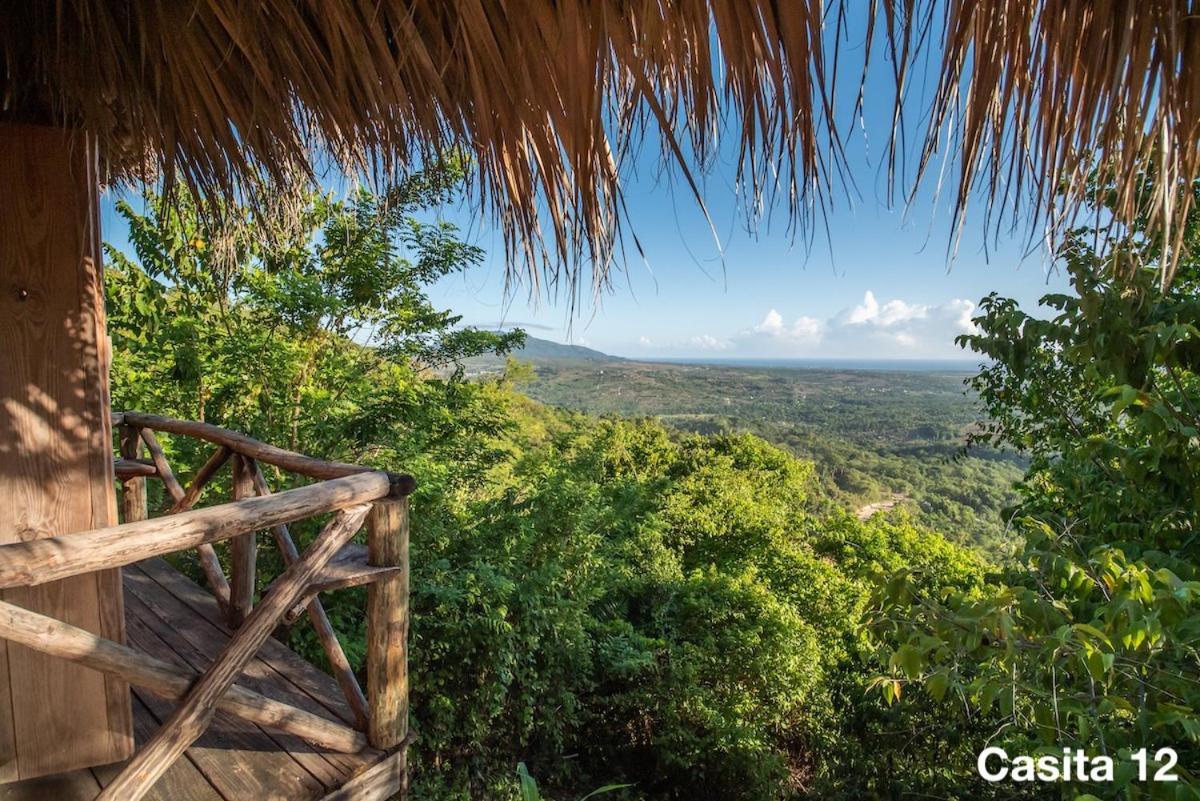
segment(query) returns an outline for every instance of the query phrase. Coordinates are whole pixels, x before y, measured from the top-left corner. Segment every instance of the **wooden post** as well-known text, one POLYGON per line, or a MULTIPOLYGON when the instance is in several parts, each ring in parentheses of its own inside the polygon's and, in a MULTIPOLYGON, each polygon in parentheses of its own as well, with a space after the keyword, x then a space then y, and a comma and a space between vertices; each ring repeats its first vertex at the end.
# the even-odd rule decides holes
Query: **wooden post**
MULTIPOLYGON (((193 497, 191 492, 184 489, 174 474, 163 449, 152 429, 140 427, 140 435, 149 451, 155 466, 157 474, 172 502, 169 513, 175 513, 195 503, 199 496, 198 490, 193 497)), ((226 580, 218 557, 212 545, 206 543, 198 546, 197 552, 199 564, 206 577, 207 582, 227 618, 233 619, 230 609, 230 586, 226 580)), ((214 467, 211 460, 203 466, 198 474, 197 479, 209 480, 211 473, 207 478, 203 478, 205 471, 214 471, 221 466, 218 462, 214 467)), ((125 423, 125 425, 137 425, 134 423, 125 423)))
MULTIPOLYGON (((230 542, 231 557, 230 584, 231 591, 228 617, 231 628, 238 628, 253 609, 256 574, 257 542, 257 532, 252 531, 234 538, 230 542)), ((236 501, 256 497, 252 476, 252 470, 246 459, 239 454, 235 454, 233 464, 233 494, 236 501)))
POLYGON ((375 502, 368 517, 368 562, 374 566, 400 566, 400 571, 394 576, 372 584, 368 591, 367 626, 367 670, 369 717, 368 738, 372 746, 383 749, 395 748, 406 738, 408 726, 408 686, 407 641, 409 617, 409 509, 407 496, 375 502))
POLYGON ((230 457, 232 452, 226 446, 219 446, 209 458, 196 473, 181 499, 172 506, 170 513, 176 513, 193 508, 198 501, 204 489, 218 471, 230 457))
MULTIPOLYGON (((111 419, 107 380, 108 350, 104 316, 98 201, 98 162, 95 144, 84 134, 53 127, 2 123, 0 131, 0 301, 0 453, 0 545, 105 527, 117 521, 111 419)), ((0 642, 0 783, 126 759, 133 747, 130 692, 126 683, 14 644, 0 642)), ((110 570, 31 588, 16 588, 0 593, 1 599, 86 629, 117 642, 123 641, 124 621, 120 570, 110 570)))
MULTIPOLYGON (((137 476, 122 481, 121 498, 121 523, 144 521, 148 516, 148 505, 145 477, 137 476)), ((136 427, 123 425, 120 428, 120 444, 121 454, 124 459, 135 460, 139 458, 141 449, 141 440, 140 433, 136 427)))

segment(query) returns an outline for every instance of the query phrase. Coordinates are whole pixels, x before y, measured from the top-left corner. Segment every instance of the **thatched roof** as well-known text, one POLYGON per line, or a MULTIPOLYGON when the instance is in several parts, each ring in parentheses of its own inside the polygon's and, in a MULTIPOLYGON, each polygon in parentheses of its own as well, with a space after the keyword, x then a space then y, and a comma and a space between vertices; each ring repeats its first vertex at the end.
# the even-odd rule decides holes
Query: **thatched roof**
POLYGON ((740 175, 750 196, 780 187, 795 218, 804 215, 838 179, 840 130, 854 121, 831 119, 835 78, 857 90, 863 48, 834 53, 841 15, 868 7, 875 21, 871 56, 889 59, 904 90, 911 65, 925 47, 944 62, 934 108, 907 109, 910 120, 928 121, 926 172, 949 151, 957 164, 959 206, 971 188, 986 185, 999 208, 1049 220, 1079 199, 1080 176, 1099 163, 1115 185, 1121 217, 1147 213, 1169 239, 1186 213, 1170 188, 1200 175, 1200 1, 1176 0, 872 0, 690 0, 40 0, 8 6, 0 33, 0 113, 9 118, 63 123, 95 134, 115 178, 142 175, 147 165, 207 196, 253 195, 259 179, 315 172, 326 157, 376 177, 436 153, 460 147, 473 158, 475 186, 485 208, 503 222, 514 264, 547 264, 550 276, 576 277, 590 262, 594 279, 603 282, 621 222, 620 167, 648 131, 691 176, 725 132, 741 141, 740 175), (1159 177, 1160 194, 1138 207, 1138 178, 1149 166, 1159 177), (1073 182, 1065 199, 1056 195, 1062 180, 1073 182))

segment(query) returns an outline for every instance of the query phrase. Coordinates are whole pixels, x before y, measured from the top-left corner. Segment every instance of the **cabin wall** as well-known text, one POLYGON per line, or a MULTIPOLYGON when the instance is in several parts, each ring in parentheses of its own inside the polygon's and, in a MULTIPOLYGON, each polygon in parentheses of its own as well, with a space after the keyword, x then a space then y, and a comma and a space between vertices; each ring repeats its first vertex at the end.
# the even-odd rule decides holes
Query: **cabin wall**
MULTIPOLYGON (((96 150, 83 135, 55 128, 0 123, 0 544, 102 527, 116 522, 99 222, 96 150)), ((133 748, 128 685, 87 669, 0 640, 0 781, 10 781, 125 759, 133 748)), ((124 626, 120 572, 112 570, 35 587, 3 591, 0 598, 123 642, 124 626)))

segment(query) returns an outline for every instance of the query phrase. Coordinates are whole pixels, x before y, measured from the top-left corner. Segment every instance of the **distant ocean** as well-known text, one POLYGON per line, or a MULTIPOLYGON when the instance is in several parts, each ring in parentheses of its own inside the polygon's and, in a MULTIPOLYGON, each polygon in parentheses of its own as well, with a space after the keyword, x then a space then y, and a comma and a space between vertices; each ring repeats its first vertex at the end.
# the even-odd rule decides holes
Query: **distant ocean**
POLYGON ((973 373, 978 371, 981 361, 977 359, 858 359, 824 358, 777 359, 725 358, 659 358, 647 361, 681 364, 808 370, 841 370, 911 372, 973 373))

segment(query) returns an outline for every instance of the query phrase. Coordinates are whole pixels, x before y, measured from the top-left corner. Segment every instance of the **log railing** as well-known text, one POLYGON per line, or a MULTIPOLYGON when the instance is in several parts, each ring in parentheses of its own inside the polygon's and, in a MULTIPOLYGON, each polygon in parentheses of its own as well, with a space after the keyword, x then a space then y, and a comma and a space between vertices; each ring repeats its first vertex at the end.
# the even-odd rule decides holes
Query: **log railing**
POLYGON ((327 749, 352 753, 368 747, 403 750, 407 740, 408 496, 414 485, 413 478, 346 463, 328 462, 280 449, 217 426, 131 412, 114 414, 113 424, 121 437, 114 471, 121 484, 121 525, 0 546, 0 589, 35 585, 125 565, 168 553, 194 549, 205 578, 234 634, 208 670, 198 675, 64 622, 0 601, 0 637, 114 676, 179 702, 173 714, 105 789, 97 801, 139 800, 207 727, 218 709, 252 722, 291 733, 327 749), (330 720, 239 686, 235 681, 276 626, 307 614, 352 712, 354 722, 330 720), (319 597, 320 592, 368 584, 366 690, 365 694, 340 645, 319 597), (215 448, 185 489, 175 476, 157 433, 205 440, 215 448), (254 604, 258 531, 270 531, 286 568, 254 604), (206 508, 195 508, 209 483, 227 463, 232 471, 233 501, 206 508), (334 514, 303 554, 293 540, 288 524, 328 513, 334 514), (260 463, 319 481, 272 494, 260 463), (148 517, 146 479, 160 480, 171 503, 166 516, 148 517), (228 578, 213 545, 229 542, 228 578), (369 536, 366 549, 349 541, 365 522, 369 536))

